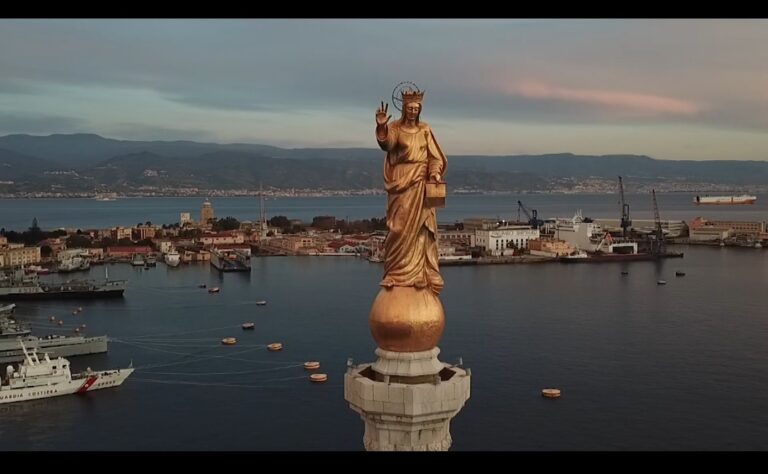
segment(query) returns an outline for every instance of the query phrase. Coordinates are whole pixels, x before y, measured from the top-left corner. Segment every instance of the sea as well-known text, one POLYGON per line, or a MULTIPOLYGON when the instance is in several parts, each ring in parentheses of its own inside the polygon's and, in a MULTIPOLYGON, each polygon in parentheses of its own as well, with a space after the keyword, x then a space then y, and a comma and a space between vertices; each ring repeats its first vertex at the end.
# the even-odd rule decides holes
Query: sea
MULTIPOLYGON (((767 249, 674 246, 685 258, 658 261, 570 265, 552 263, 441 268, 446 284, 441 296, 447 323, 440 345, 440 360, 472 369, 471 398, 451 423, 452 451, 768 450, 768 253, 767 249), (542 398, 541 388, 560 388, 560 399, 542 398)), ((31 324, 36 334, 71 333, 84 324, 86 334, 110 336, 109 353, 70 358, 74 370, 136 367, 136 371, 120 388, 0 406, 0 450, 361 451, 364 423, 343 399, 343 376, 349 358, 355 363, 375 361, 375 345, 368 327, 368 316, 384 267, 357 257, 254 257, 250 274, 221 274, 205 263, 145 269, 124 264, 94 266, 86 276, 127 279, 125 297, 114 300, 19 302, 16 317, 31 324), (316 359, 329 380, 323 384, 311 384, 302 363, 316 359), (265 345, 281 341, 284 350, 270 353, 265 345), (237 337, 237 345, 221 345, 222 337, 237 337), (243 322, 255 322, 255 331, 241 330, 243 322), (221 288, 213 295, 199 285, 221 288)), ((202 198, 132 198, 108 202, 80 199, 44 200, 0 200, 0 228, 24 230, 35 216, 42 228, 92 228, 148 222, 177 223, 179 212, 199 212, 202 198)), ((619 217, 618 195, 448 196, 447 207, 438 212, 439 222, 451 222, 468 217, 517 218, 517 199, 544 217, 569 217, 578 209, 590 217, 619 217)), ((319 214, 354 219, 384 216, 385 196, 280 199, 267 200, 267 214, 307 220, 319 214)), ((697 216, 737 220, 767 220, 768 196, 759 195, 755 206, 694 207, 691 194, 659 194, 661 219, 690 219, 697 216)), ((212 198, 215 214, 253 220, 258 217, 258 198, 212 198)), ((627 195, 632 218, 653 218, 650 195, 627 195)))

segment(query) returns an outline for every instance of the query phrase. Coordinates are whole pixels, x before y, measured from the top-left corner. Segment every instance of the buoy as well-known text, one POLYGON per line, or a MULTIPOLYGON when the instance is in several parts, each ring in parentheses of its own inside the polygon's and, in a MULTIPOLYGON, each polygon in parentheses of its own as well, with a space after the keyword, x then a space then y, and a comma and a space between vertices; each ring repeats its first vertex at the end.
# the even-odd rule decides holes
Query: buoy
POLYGON ((543 397, 548 398, 558 398, 561 396, 561 392, 559 389, 553 388, 546 388, 541 391, 543 397))
POLYGON ((320 363, 317 361, 308 361, 304 363, 304 368, 307 370, 315 370, 320 368, 320 363))
POLYGON ((267 346, 268 350, 273 351, 278 351, 282 350, 283 346, 282 343, 278 343, 272 343, 267 346))
POLYGON ((250 330, 255 329, 255 323, 251 322, 247 322, 242 324, 242 329, 246 330, 250 330))
POLYGON ((311 382, 316 383, 321 383, 327 381, 327 374, 321 373, 317 374, 311 374, 309 378, 311 382))
POLYGON ((235 337, 226 337, 221 340, 222 344, 227 345, 232 345, 236 344, 237 341, 235 337))

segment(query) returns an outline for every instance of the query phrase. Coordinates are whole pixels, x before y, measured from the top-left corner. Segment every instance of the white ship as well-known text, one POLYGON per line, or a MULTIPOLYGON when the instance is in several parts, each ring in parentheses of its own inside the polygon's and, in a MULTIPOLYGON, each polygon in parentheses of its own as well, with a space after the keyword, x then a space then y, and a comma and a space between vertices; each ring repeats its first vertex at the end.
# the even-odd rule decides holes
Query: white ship
POLYGON ((96 390, 106 388, 112 388, 121 385, 134 369, 130 367, 123 369, 100 371, 92 371, 88 369, 85 373, 71 374, 69 360, 60 357, 51 360, 46 352, 42 361, 38 358, 36 350, 30 354, 22 343, 25 359, 16 369, 11 365, 7 366, 6 374, 0 385, 0 404, 27 401, 96 390))
POLYGON ((177 267, 180 263, 180 254, 174 249, 172 249, 164 255, 164 259, 166 264, 171 267, 177 267))
POLYGON ((749 204, 753 204, 757 201, 757 196, 744 194, 743 195, 723 196, 696 196, 693 201, 697 205, 730 205, 749 204))

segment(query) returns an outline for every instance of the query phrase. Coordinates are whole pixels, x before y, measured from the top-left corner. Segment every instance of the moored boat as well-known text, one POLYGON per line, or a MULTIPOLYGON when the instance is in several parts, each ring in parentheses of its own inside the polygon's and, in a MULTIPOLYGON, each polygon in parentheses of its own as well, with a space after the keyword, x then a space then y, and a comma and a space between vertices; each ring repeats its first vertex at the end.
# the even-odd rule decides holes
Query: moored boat
POLYGON ((16 270, 9 273, 0 275, 0 300, 27 300, 52 299, 122 297, 126 287, 126 280, 111 280, 107 277, 102 281, 86 279, 74 279, 62 282, 52 283, 40 281, 37 274, 25 275, 23 270, 16 270))
POLYGON ((30 353, 22 343, 21 346, 24 353, 24 361, 16 367, 9 365, 0 385, 0 404, 20 402, 91 391, 106 388, 112 388, 121 385, 134 369, 130 367, 122 369, 99 371, 93 371, 89 369, 84 372, 72 374, 69 361, 61 357, 51 360, 46 352, 42 360, 38 356, 35 349, 30 353))

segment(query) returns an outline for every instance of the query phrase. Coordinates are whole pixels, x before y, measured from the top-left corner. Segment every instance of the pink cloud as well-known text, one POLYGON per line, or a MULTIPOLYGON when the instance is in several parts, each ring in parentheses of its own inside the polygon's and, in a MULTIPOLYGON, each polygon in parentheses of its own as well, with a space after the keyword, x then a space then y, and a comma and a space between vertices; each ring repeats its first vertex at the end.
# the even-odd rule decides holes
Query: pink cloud
POLYGON ((657 115, 697 115, 702 109, 696 104, 691 102, 673 98, 647 94, 601 90, 567 88, 547 85, 541 82, 531 81, 523 81, 505 88, 507 93, 533 99, 554 100, 585 103, 611 107, 621 109, 634 115, 652 116, 657 115))

